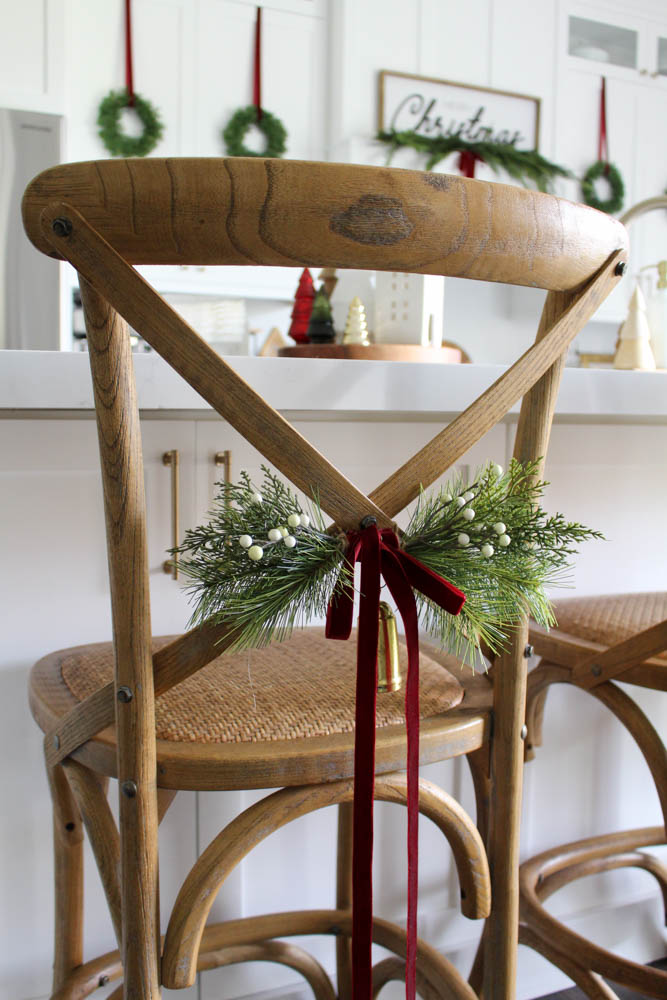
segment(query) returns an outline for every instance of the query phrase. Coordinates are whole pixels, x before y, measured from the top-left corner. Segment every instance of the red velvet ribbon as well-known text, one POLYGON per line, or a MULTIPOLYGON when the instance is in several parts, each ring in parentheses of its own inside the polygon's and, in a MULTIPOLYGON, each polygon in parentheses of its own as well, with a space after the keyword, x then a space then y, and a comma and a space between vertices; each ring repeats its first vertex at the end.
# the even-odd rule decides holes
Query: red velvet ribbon
POLYGON ((257 11, 255 31, 254 65, 253 76, 253 102, 257 111, 257 122, 261 121, 262 116, 261 99, 261 22, 262 8, 258 6, 257 11))
POLYGON ((464 177, 474 178, 476 162, 484 162, 483 157, 469 150, 463 150, 460 154, 458 164, 458 168, 464 177))
POLYGON ((598 160, 605 162, 606 166, 605 171, 605 175, 609 174, 608 157, 607 124, 606 109, 606 78, 602 77, 601 85, 600 104, 600 120, 599 131, 598 154, 598 160))
POLYGON ((126 88, 128 96, 128 106, 133 107, 135 102, 133 82, 133 68, 132 45, 131 20, 131 0, 125 0, 126 51, 126 88))
MULTIPOLYGON (((357 561, 361 564, 359 624, 358 636, 355 734, 355 777, 353 831, 353 920, 352 951, 354 1000, 370 1000, 372 993, 372 875, 378 632, 381 577, 385 581, 404 623, 408 657, 405 709, 407 733, 408 829, 408 901, 406 975, 406 998, 414 1000, 416 993, 416 955, 418 875, 419 671, 418 616, 413 587, 449 613, 458 614, 466 599, 462 592, 401 549, 395 533, 389 529, 379 531, 373 518, 361 531, 348 533, 347 561, 352 569, 357 561)), ((329 603, 325 635, 333 639, 349 639, 353 623, 354 585, 351 579, 342 592, 329 603)))

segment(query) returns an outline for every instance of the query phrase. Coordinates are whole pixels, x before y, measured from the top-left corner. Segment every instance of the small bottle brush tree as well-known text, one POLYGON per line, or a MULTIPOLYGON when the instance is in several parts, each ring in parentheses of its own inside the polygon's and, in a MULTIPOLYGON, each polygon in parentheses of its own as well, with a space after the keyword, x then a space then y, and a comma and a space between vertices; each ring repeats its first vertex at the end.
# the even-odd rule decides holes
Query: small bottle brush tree
POLYGON ((323 287, 317 293, 313 304, 308 331, 308 339, 313 343, 322 344, 335 342, 335 332, 332 319, 332 308, 323 287))
POLYGON ((299 280, 299 284, 295 296, 294 305, 291 315, 292 321, 288 333, 291 338, 298 343, 306 343, 308 339, 308 329, 316 293, 312 276, 308 268, 304 268, 299 280))

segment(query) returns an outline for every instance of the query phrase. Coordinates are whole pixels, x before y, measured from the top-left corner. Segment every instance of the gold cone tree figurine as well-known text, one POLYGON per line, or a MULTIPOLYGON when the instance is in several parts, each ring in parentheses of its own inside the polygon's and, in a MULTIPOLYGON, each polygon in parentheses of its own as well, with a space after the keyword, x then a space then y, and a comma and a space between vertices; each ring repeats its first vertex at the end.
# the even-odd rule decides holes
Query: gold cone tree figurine
POLYGON ((366 346, 370 346, 370 340, 364 305, 357 295, 352 300, 349 307, 342 344, 353 344, 366 346))

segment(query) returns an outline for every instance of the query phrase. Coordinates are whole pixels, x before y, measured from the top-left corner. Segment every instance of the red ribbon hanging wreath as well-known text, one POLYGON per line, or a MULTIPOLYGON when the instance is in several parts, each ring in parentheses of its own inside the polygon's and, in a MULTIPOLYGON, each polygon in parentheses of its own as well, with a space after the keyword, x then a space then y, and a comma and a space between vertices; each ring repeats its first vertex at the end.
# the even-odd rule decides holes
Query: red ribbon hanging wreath
POLYGON ((132 44, 131 21, 131 0, 125 0, 125 22, 126 30, 125 34, 126 48, 126 87, 128 98, 128 106, 133 107, 135 103, 135 98, 133 84, 133 67, 132 44))
MULTIPOLYGON (((403 620, 408 654, 408 668, 405 705, 407 736, 408 824, 408 900, 406 978, 406 997, 413 1000, 416 993, 416 955, 418 874, 419 668, 418 615, 413 587, 450 614, 458 614, 466 599, 462 592, 401 549, 395 533, 391 529, 378 530, 374 517, 362 521, 361 531, 349 532, 346 559, 350 567, 361 564, 355 731, 355 773, 353 839, 353 924, 352 947, 354 1000, 370 1000, 372 993, 372 875, 378 628, 381 581, 383 577, 403 620)), ((326 634, 329 639, 348 639, 352 630, 355 588, 351 580, 328 608, 326 634)))

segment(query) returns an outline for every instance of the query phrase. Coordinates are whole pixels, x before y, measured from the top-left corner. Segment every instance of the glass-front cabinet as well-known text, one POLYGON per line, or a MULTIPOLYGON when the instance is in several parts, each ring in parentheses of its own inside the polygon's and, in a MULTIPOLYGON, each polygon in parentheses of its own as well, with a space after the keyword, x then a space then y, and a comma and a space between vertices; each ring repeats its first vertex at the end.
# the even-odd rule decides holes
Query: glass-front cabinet
POLYGON ((630 15, 587 4, 562 3, 561 8, 561 23, 565 50, 571 67, 619 78, 638 79, 648 84, 667 80, 667 6, 665 10, 665 20, 662 24, 650 15, 658 9, 648 6, 644 10, 638 9, 630 15))

